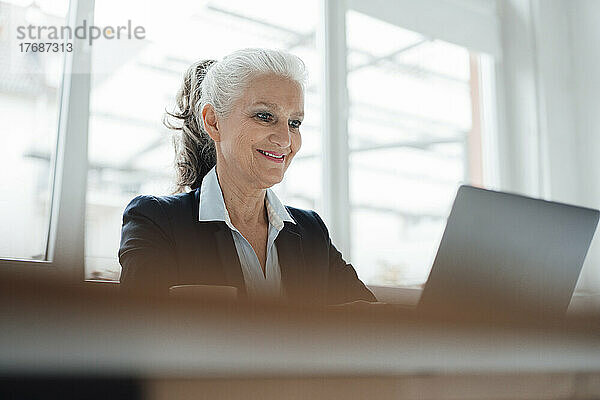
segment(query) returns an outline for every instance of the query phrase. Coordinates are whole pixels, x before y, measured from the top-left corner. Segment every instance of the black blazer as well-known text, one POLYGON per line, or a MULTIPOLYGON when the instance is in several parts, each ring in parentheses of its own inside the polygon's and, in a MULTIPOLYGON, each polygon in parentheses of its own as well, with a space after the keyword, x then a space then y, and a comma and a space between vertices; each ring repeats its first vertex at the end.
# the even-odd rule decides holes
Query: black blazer
MULTIPOLYGON (((168 196, 138 196, 131 201, 124 211, 119 257, 122 268, 121 283, 123 287, 161 291, 166 293, 171 285, 185 284, 229 285, 237 287, 239 299, 244 299, 246 295, 242 270, 231 232, 224 222, 198 222, 200 189, 186 193, 168 196)), ((296 223, 287 222, 275 241, 281 270, 282 285, 288 301, 293 304, 309 304, 316 305, 335 304, 357 300, 376 301, 375 297, 358 278, 354 268, 343 260, 341 254, 332 243, 325 225, 316 212, 285 206, 296 223)))

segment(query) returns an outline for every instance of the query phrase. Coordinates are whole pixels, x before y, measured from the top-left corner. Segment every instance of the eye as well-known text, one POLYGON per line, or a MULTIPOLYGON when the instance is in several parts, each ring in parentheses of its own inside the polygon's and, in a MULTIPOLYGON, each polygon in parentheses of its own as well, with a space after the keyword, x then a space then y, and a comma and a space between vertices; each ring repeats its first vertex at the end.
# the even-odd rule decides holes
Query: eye
POLYGON ((303 121, 297 120, 292 120, 288 123, 290 127, 294 129, 298 129, 300 126, 302 122, 303 121))
POLYGON ((255 114, 256 117, 265 122, 272 122, 273 120, 273 115, 267 112, 259 112, 255 114))

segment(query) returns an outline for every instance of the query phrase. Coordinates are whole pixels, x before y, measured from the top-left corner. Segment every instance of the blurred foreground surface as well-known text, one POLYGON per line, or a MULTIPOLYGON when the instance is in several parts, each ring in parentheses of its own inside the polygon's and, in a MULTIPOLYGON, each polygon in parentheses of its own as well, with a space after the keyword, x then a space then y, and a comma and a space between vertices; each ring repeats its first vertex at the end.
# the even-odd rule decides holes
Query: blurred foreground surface
POLYGON ((92 283, 73 285, 5 278, 0 281, 0 376, 0 398, 83 398, 142 398, 158 399, 217 398, 399 398, 553 398, 599 398, 600 391, 600 318, 593 314, 580 314, 561 319, 529 315, 514 315, 509 318, 481 318, 465 310, 455 315, 420 315, 399 307, 380 304, 357 304, 324 308, 292 307, 265 304, 258 306, 217 302, 213 299, 164 297, 138 293, 122 293, 116 285, 92 283))

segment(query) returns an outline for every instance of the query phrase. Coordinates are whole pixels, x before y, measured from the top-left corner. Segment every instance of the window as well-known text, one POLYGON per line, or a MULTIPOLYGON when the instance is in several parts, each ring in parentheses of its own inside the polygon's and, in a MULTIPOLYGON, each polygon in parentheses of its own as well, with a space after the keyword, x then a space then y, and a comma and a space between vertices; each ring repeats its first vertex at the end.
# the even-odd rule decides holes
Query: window
POLYGON ((56 149, 64 53, 26 51, 21 44, 45 42, 44 32, 40 38, 36 32, 30 37, 26 30, 20 30, 27 37, 17 38, 18 28, 32 24, 60 26, 66 23, 69 0, 36 3, 21 1, 0 1, 0 118, 2 122, 2 131, 0 135, 0 168, 2 175, 0 186, 0 258, 48 261, 48 244, 53 184, 53 162, 56 149))
POLYGON ((123 209, 132 198, 139 194, 169 195, 174 189, 173 150, 170 131, 161 124, 164 109, 171 109, 184 72, 197 59, 219 59, 236 49, 248 47, 265 47, 285 49, 301 57, 307 65, 309 81, 305 98, 305 120, 302 125, 303 146, 286 174, 285 180, 273 189, 288 204, 306 208, 317 208, 320 201, 320 142, 318 62, 315 46, 315 32, 317 20, 317 1, 306 1, 291 14, 287 5, 275 0, 261 0, 250 3, 243 1, 213 2, 182 1, 170 3, 99 1, 95 3, 95 24, 99 26, 127 24, 129 18, 134 26, 144 26, 146 33, 145 40, 133 41, 121 40, 96 42, 93 47, 89 132, 89 163, 86 214, 86 238, 85 261, 87 278, 118 280, 120 269, 117 258, 123 209))
POLYGON ((346 13, 349 110, 348 130, 349 144, 349 184, 351 215, 352 260, 363 280, 372 284, 389 286, 419 284, 426 281, 457 187, 460 183, 483 184, 479 88, 479 56, 465 48, 410 31, 352 10, 346 13))

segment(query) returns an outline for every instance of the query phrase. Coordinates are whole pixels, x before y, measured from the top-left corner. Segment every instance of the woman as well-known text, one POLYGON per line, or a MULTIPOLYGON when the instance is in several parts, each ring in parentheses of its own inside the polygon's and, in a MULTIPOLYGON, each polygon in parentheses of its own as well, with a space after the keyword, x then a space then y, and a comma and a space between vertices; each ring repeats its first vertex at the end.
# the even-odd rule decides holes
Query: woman
POLYGON ((121 283, 125 286, 165 291, 173 285, 190 284, 225 285, 238 287, 239 298, 251 300, 282 299, 292 303, 334 304, 360 300, 376 301, 374 296, 358 278, 353 267, 345 262, 331 241, 326 227, 317 213, 282 205, 270 187, 280 182, 301 145, 300 126, 303 118, 305 73, 303 61, 293 55, 280 51, 261 49, 244 49, 233 53, 222 60, 197 62, 188 69, 177 97, 177 110, 167 115, 178 120, 176 125, 165 120, 167 127, 176 130, 176 162, 179 194, 164 197, 140 196, 131 201, 124 213, 119 259, 122 266, 121 283))

